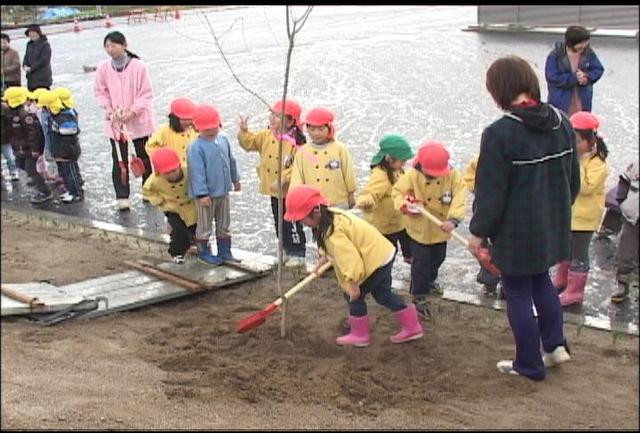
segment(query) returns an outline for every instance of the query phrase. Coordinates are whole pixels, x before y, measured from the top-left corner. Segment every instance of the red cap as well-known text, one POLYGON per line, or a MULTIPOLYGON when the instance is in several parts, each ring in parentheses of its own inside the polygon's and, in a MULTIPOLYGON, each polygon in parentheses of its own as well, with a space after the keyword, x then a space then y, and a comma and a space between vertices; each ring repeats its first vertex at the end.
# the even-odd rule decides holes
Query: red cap
MULTIPOLYGON (((295 120, 295 124, 298 125, 300 124, 300 118, 302 110, 301 106, 295 101, 286 98, 284 106, 284 114, 290 116, 295 120)), ((275 103, 271 109, 273 112, 279 114, 283 112, 282 106, 283 108, 282 100, 280 100, 275 103)))
POLYGON ((333 124, 334 119, 334 115, 331 111, 327 109, 322 107, 312 109, 306 116, 305 119, 305 125, 317 126, 321 126, 328 125, 329 129, 329 139, 333 139, 335 134, 335 128, 333 124))
POLYGON ((284 219, 291 222, 299 221, 303 219, 308 215, 320 204, 328 205, 329 201, 320 191, 317 187, 309 185, 298 185, 288 191, 285 201, 286 212, 284 216, 284 219))
POLYGON ((200 130, 204 130, 216 128, 220 127, 221 123, 221 117, 218 111, 214 106, 204 104, 197 107, 193 115, 193 122, 196 129, 200 130))
POLYGON ((594 115, 589 112, 583 111, 578 111, 569 118, 574 129, 583 130, 595 130, 599 128, 600 122, 598 118, 594 115))
POLYGON ((177 98, 172 101, 170 107, 170 113, 176 116, 181 119, 192 119, 197 107, 197 105, 191 100, 187 98, 181 97, 183 98, 177 98))
POLYGON ((151 155, 151 160, 154 168, 156 172, 160 174, 164 174, 172 171, 181 166, 180 159, 176 151, 171 148, 166 147, 162 147, 154 151, 151 155))
POLYGON ((447 176, 450 172, 449 159, 449 153, 442 143, 434 141, 426 141, 420 148, 416 159, 418 163, 420 163, 422 170, 427 175, 435 177, 447 176))

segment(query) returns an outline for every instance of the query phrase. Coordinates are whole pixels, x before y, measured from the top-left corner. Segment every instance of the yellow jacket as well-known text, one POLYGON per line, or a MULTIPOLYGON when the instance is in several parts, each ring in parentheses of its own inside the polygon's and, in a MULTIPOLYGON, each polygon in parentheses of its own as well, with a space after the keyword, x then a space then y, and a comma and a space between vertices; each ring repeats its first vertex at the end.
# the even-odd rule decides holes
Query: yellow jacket
MULTIPOLYGON (((279 142, 268 128, 257 133, 247 132, 240 131, 237 136, 240 146, 246 151, 257 151, 260 155, 260 163, 256 168, 258 176, 260 180, 260 193, 273 197, 278 197, 277 190, 273 191, 270 186, 276 185, 278 172, 278 150, 279 142)), ((294 146, 290 143, 283 140, 282 151, 282 163, 283 169, 282 174, 283 192, 285 196, 291 178, 292 168, 295 151, 294 146)))
MULTIPOLYGON (((414 168, 410 168, 396 183, 393 188, 392 195, 395 208, 399 210, 408 194, 412 194, 416 198, 425 202, 424 208, 442 221, 454 219, 459 222, 463 220, 466 209, 466 189, 461 176, 457 170, 452 169, 449 175, 429 180, 420 172, 414 168), (452 199, 449 204, 442 203, 443 197, 452 199)), ((403 214, 402 218, 408 234, 411 238, 420 243, 428 245, 444 242, 450 239, 451 235, 422 215, 408 216, 403 214)))
MULTIPOLYGON (((403 222, 401 218, 402 214, 394 208, 393 201, 391 197, 392 185, 384 168, 376 165, 372 170, 367 184, 359 195, 356 204, 357 206, 364 205, 370 206, 370 208, 364 211, 364 219, 376 228, 383 234, 389 234, 396 233, 404 229, 403 222)), ((403 174, 403 170, 395 170, 393 174, 396 181, 403 174)))
POLYGON ((178 183, 171 183, 161 176, 153 172, 143 185, 143 197, 147 199, 152 204, 158 207, 164 212, 173 212, 179 214, 187 226, 190 226, 197 223, 197 213, 195 203, 189 198, 188 191, 188 170, 185 164, 182 167, 183 177, 178 183))
POLYGON ((479 158, 479 154, 471 160, 466 168, 464 178, 463 176, 463 181, 468 191, 474 193, 475 180, 477 168, 477 163, 479 158))
POLYGON ((392 259, 395 252, 394 246, 380 233, 372 226, 365 221, 356 216, 338 208, 329 208, 334 213, 333 230, 325 239, 326 251, 322 251, 333 264, 339 284, 345 289, 355 282, 360 285, 379 268, 387 263, 392 259))
POLYGON ((332 206, 348 203, 348 195, 356 191, 356 178, 350 153, 343 143, 336 141, 332 141, 320 147, 309 143, 305 144, 295 155, 292 174, 289 188, 302 184, 316 185, 329 200, 332 206))
POLYGON ((198 132, 191 128, 179 133, 172 130, 168 124, 163 125, 150 137, 145 145, 145 149, 149 157, 153 152, 153 151, 161 147, 168 147, 176 151, 183 165, 187 165, 187 159, 186 157, 188 145, 198 137, 198 132))
POLYGON ((605 199, 605 184, 608 174, 607 163, 596 156, 592 158, 580 158, 580 174, 581 184, 580 191, 572 207, 572 220, 571 229, 574 231, 594 231, 598 229, 604 211, 605 199))

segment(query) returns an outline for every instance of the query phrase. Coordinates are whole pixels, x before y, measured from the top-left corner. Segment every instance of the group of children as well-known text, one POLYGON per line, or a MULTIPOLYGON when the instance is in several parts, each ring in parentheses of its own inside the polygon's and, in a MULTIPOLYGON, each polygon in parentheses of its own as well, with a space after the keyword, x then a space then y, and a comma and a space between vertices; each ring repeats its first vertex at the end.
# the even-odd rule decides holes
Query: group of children
POLYGON ((84 200, 83 182, 78 163, 80 153, 78 115, 72 93, 69 89, 62 87, 51 90, 39 88, 31 92, 25 87, 14 86, 6 89, 2 98, 2 147, 12 181, 19 181, 18 168, 26 171, 36 192, 29 200, 35 204, 53 199, 53 195, 47 181, 58 181, 62 183, 60 199, 63 203, 72 203, 84 200), (55 170, 48 169, 47 161, 55 161, 55 170))
MULTIPOLYGON (((404 330, 391 340, 398 343, 423 336, 417 317, 429 318, 426 296, 439 290, 435 280, 446 256, 447 242, 466 214, 466 191, 473 192, 477 156, 469 163, 464 176, 450 165, 448 151, 442 143, 427 140, 415 153, 406 138, 398 134, 384 136, 371 162, 370 179, 356 198, 356 178, 348 146, 337 140, 333 113, 325 108, 313 108, 301 121, 302 109, 294 100, 273 104, 267 128, 256 132, 249 131, 247 117, 239 117, 238 143, 246 151, 259 153, 258 174, 261 194, 269 196, 277 234, 278 195, 284 197, 283 241, 287 261, 298 264, 304 261, 306 240, 303 225, 310 226, 322 256, 321 263, 331 259, 340 283, 349 296, 351 333, 338 339, 338 344, 368 345, 365 295, 370 292, 376 301, 396 312, 404 330), (412 306, 408 307, 391 292, 391 268, 398 250, 411 267, 412 306), (442 222, 436 225, 415 208, 420 205, 442 222), (346 211, 355 207, 363 211, 366 222, 346 211), (281 165, 277 163, 280 140, 282 144, 281 165), (405 163, 413 158, 413 164, 405 170, 405 163), (281 173, 281 189, 277 180, 281 173)), ((168 123, 151 136, 145 146, 153 167, 153 174, 143 184, 143 197, 164 212, 171 229, 169 253, 176 263, 183 263, 186 252, 195 241, 199 260, 217 266, 225 260, 236 260, 231 253, 230 211, 229 191, 241 189, 239 174, 228 138, 220 132, 222 121, 219 111, 211 105, 197 105, 187 98, 178 98, 171 103, 168 123), (214 255, 209 245, 214 220, 217 251, 214 255)), ((78 121, 71 93, 65 87, 31 93, 19 86, 5 91, 2 115, 11 127, 9 140, 19 162, 35 183, 38 192, 31 200, 36 203, 51 199, 51 192, 36 168, 37 160, 48 150, 54 158, 66 190, 61 200, 68 204, 84 198, 77 160, 80 154, 78 121)), ((563 306, 582 302, 589 268, 588 247, 594 232, 598 229, 604 208, 607 148, 598 132, 599 120, 589 112, 578 112, 570 118, 577 136, 577 150, 580 157, 581 190, 572 210, 572 259, 558 264, 554 279, 563 306)), ((627 239, 637 235, 637 206, 638 172, 636 164, 622 178, 627 223, 621 239, 622 261, 617 277, 619 287, 611 302, 621 302, 627 296, 629 275, 637 256, 637 243, 627 239)), ((495 294, 499 279, 482 268, 477 280, 485 284, 486 294, 495 294)))

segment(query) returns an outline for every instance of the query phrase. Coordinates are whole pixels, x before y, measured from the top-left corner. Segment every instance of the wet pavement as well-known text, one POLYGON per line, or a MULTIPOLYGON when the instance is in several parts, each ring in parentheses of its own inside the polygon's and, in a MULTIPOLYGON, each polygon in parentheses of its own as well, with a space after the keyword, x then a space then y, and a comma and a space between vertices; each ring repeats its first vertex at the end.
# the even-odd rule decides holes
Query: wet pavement
MULTIPOLYGON (((335 112, 338 136, 352 151, 359 186, 366 184, 369 162, 383 133, 400 132, 416 147, 425 139, 437 139, 449 147, 455 167, 462 169, 478 151, 482 129, 501 114, 484 88, 484 73, 491 62, 502 55, 517 54, 531 61, 541 81, 543 100, 547 96, 543 69, 546 56, 558 36, 539 34, 484 34, 461 31, 476 22, 475 6, 419 6, 316 7, 296 40, 291 71, 289 96, 299 101, 306 110, 323 104, 335 112)), ((198 11, 184 11, 181 20, 127 25, 120 19, 112 29, 124 32, 129 46, 149 67, 155 95, 154 107, 157 124, 165 123, 168 104, 174 97, 185 96, 220 107, 223 119, 224 132, 230 139, 242 178, 243 192, 231 195, 233 247, 275 255, 276 243, 268 198, 257 194, 256 154, 245 153, 236 143, 238 114, 249 115, 251 130, 266 127, 267 112, 260 102, 237 85, 221 58, 198 11)), ((50 34, 54 86, 67 86, 73 91, 80 115, 82 155, 79 162, 85 182, 86 201, 65 205, 56 200, 40 205, 30 205, 24 172, 20 182, 5 182, 9 192, 3 192, 1 201, 164 234, 167 228, 162 213, 141 200, 141 180, 132 178, 132 211, 116 211, 111 172, 110 146, 103 134, 102 114, 93 97, 93 73, 84 73, 82 65, 93 66, 107 58, 101 44, 107 29, 93 28, 77 33, 50 34)), ((227 58, 242 81, 268 101, 280 99, 286 47, 283 7, 249 7, 208 12, 208 17, 221 39, 227 58)), ((602 118, 602 131, 610 151, 608 186, 614 186, 617 176, 631 160, 638 160, 638 40, 592 37, 592 45, 607 70, 595 87, 594 112, 602 118)), ((638 301, 612 307, 608 301, 614 282, 615 239, 591 242, 592 267, 584 305, 579 309, 566 309, 587 325, 638 333, 638 301)), ((446 297, 500 308, 501 304, 482 298, 480 285, 475 282, 478 265, 463 247, 452 240, 439 279, 446 297)), ((396 264, 395 275, 400 284, 407 284, 408 266, 396 264)), ((473 197, 469 195, 467 217, 458 231, 465 236, 473 197)), ((16 40, 12 45, 23 57, 25 40, 16 40)))

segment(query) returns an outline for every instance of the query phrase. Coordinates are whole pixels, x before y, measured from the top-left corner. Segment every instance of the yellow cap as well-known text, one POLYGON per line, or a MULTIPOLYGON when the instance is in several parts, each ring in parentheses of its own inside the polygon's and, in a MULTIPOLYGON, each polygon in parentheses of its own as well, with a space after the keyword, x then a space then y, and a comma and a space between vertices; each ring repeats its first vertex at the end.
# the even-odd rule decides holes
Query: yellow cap
POLYGON ((49 109, 53 114, 57 114, 64 108, 57 93, 50 91, 46 90, 40 93, 37 104, 40 107, 45 107, 49 109))
POLYGON ((68 108, 74 108, 75 106, 75 102, 72 93, 69 88, 63 87, 59 87, 53 90, 59 97, 64 106, 68 108))
POLYGON ((5 90, 3 98, 7 101, 8 105, 12 108, 15 108, 23 104, 27 101, 27 96, 29 92, 27 88, 14 86, 15 87, 10 87, 5 90))

